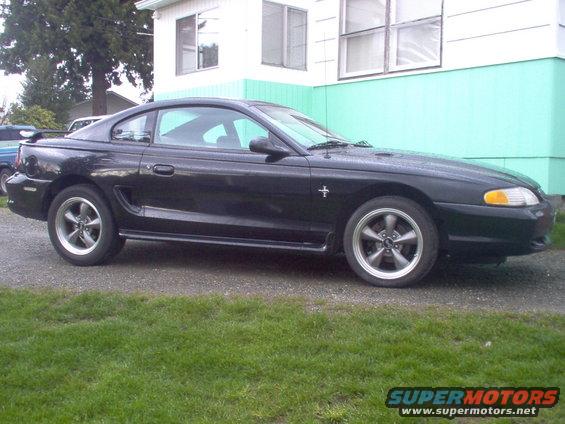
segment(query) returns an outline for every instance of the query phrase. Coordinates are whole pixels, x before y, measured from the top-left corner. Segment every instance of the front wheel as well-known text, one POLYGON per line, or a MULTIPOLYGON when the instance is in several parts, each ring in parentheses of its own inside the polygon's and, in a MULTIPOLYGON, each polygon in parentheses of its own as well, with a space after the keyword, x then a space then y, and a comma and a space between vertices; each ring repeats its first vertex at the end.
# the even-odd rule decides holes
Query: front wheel
POLYGON ((118 253, 123 245, 123 241, 119 238, 112 214, 103 197, 95 187, 87 185, 76 185, 68 188, 59 193, 54 199, 50 207, 48 215, 48 228, 51 241, 57 252, 66 260, 74 265, 87 266, 101 264, 118 253))
POLYGON ((344 235, 344 248, 348 262, 357 275, 372 285, 387 287, 403 287, 420 281, 432 268, 438 256, 438 233, 435 224, 425 209, 411 200, 396 196, 388 196, 371 200, 357 209, 348 221, 344 235))

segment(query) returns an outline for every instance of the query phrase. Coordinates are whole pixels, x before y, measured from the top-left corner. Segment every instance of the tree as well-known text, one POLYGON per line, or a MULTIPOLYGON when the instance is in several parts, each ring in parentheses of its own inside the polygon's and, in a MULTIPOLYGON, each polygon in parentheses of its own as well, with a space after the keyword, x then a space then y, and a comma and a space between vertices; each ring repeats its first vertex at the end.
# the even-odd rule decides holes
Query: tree
POLYGON ((31 125, 40 129, 61 129, 60 125, 56 122, 54 113, 39 106, 34 106, 27 108, 15 104, 11 109, 9 117, 11 124, 16 125, 31 125))
POLYGON ((112 84, 120 85, 123 77, 136 86, 140 79, 145 91, 152 87, 152 38, 138 33, 151 33, 153 23, 149 11, 138 11, 132 1, 122 2, 116 0, 4 0, 0 16, 4 21, 4 31, 0 36, 0 69, 4 69, 9 73, 24 73, 32 62, 42 57, 48 57, 52 63, 58 63, 57 72, 59 79, 72 89, 91 83, 93 102, 93 115, 107 114, 106 91, 112 84))
POLYGON ((63 124, 68 121, 68 113, 71 106, 75 103, 85 100, 87 96, 85 85, 79 85, 75 87, 67 85, 65 81, 61 81, 57 71, 57 65, 46 57, 42 57, 32 62, 26 74, 26 79, 23 85, 23 93, 18 97, 22 105, 27 108, 34 106, 40 106, 53 112, 58 123, 63 124))
POLYGON ((0 125, 5 125, 8 121, 8 115, 9 111, 7 105, 7 101, 6 97, 2 96, 4 97, 0 97, 0 125))

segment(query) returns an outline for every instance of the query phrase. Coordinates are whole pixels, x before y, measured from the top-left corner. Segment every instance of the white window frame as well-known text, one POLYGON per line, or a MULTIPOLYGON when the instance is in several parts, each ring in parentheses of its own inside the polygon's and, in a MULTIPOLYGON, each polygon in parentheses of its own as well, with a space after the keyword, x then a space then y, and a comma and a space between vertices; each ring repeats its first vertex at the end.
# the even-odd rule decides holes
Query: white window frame
POLYGON ((261 64, 267 66, 271 66, 288 69, 303 71, 307 71, 308 65, 308 10, 297 7, 268 0, 262 0, 261 21, 261 47, 263 44, 263 5, 266 3, 283 7, 283 28, 282 47, 283 59, 282 64, 269 63, 264 61, 262 47, 261 50, 261 64), (305 14, 306 20, 306 38, 304 48, 304 59, 305 57, 304 67, 296 67, 288 65, 288 12, 290 9, 306 13, 305 14))
POLYGON ((188 75, 196 72, 200 72, 218 68, 220 61, 220 46, 218 42, 218 64, 214 66, 208 67, 203 68, 199 67, 199 42, 198 25, 199 19, 201 14, 209 12, 220 8, 218 7, 213 7, 208 9, 186 15, 176 19, 175 32, 175 72, 176 76, 188 75), (195 69, 187 72, 179 72, 179 24, 182 20, 193 17, 194 17, 195 21, 195 69))
POLYGON ((394 23, 393 14, 396 9, 397 0, 386 0, 385 13, 385 23, 382 25, 348 33, 346 31, 346 12, 347 0, 340 0, 340 22, 338 68, 338 80, 388 74, 397 72, 417 70, 442 67, 443 47, 444 11, 444 0, 442 0, 441 9, 442 14, 419 19, 394 23), (398 28, 414 26, 433 22, 439 19, 440 25, 440 38, 439 55, 438 60, 421 63, 417 65, 394 65, 397 49, 397 31, 393 31, 398 28), (378 31, 384 31, 384 46, 383 71, 377 69, 354 72, 346 72, 345 68, 347 61, 347 49, 345 39, 357 35, 369 34, 378 31))

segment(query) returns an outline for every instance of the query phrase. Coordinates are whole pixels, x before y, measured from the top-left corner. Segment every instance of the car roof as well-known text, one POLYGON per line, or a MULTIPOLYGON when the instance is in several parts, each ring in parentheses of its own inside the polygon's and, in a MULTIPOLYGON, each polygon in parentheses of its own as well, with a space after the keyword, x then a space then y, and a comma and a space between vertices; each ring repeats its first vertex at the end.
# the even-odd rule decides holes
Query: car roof
POLYGON ((186 98, 181 98, 169 100, 163 100, 146 103, 127 110, 132 112, 134 111, 141 112, 147 110, 156 108, 181 106, 195 104, 205 104, 219 106, 238 106, 245 105, 249 106, 268 105, 281 107, 281 105, 258 100, 254 100, 233 98, 211 97, 184 97, 186 98))
POLYGON ((252 106, 267 105, 281 107, 285 107, 277 104, 254 100, 226 98, 208 97, 189 97, 180 99, 156 101, 143 104, 106 117, 72 133, 65 137, 80 140, 102 141, 104 142, 109 141, 110 128, 118 122, 138 114, 157 109, 190 106, 204 106, 229 107, 237 110, 246 109, 252 106))
POLYGON ((101 119, 102 119, 107 117, 111 115, 99 115, 95 116, 91 116, 78 118, 73 121, 73 123, 76 122, 78 122, 86 120, 101 119))

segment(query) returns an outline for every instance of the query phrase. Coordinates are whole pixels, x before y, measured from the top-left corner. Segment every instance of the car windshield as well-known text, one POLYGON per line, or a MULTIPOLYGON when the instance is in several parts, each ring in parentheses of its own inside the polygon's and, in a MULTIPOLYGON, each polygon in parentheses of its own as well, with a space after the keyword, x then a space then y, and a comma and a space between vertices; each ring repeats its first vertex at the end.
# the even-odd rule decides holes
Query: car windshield
POLYGON ((265 114, 270 122, 304 147, 308 148, 318 144, 326 143, 329 140, 338 140, 344 142, 350 142, 346 138, 334 132, 330 131, 320 124, 303 114, 290 108, 266 105, 256 107, 265 114))

